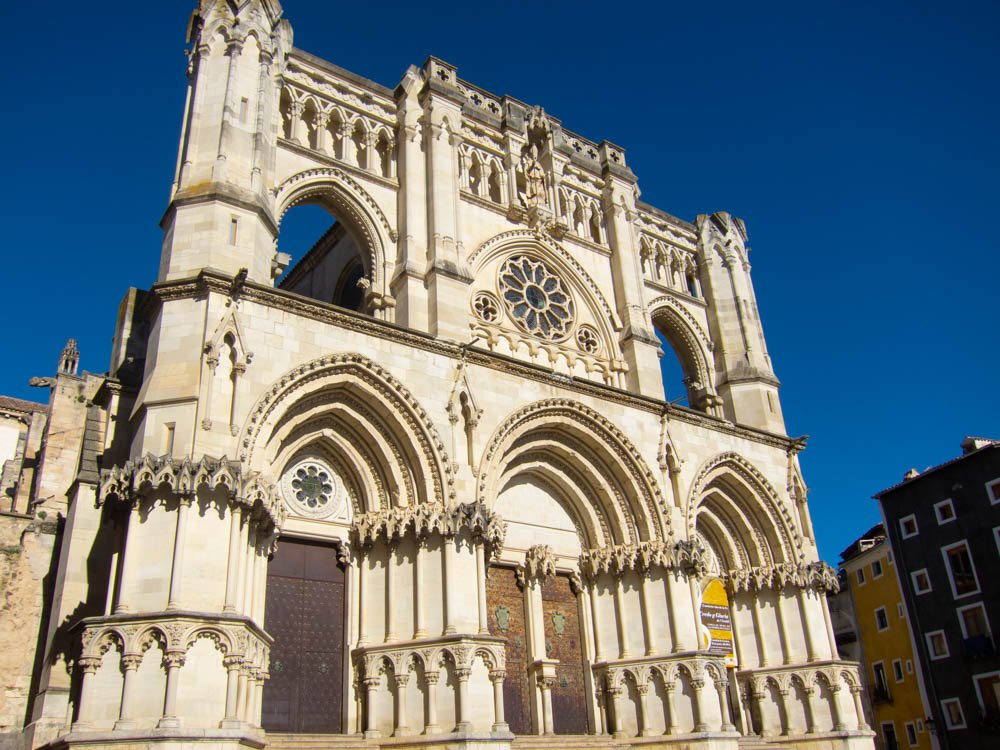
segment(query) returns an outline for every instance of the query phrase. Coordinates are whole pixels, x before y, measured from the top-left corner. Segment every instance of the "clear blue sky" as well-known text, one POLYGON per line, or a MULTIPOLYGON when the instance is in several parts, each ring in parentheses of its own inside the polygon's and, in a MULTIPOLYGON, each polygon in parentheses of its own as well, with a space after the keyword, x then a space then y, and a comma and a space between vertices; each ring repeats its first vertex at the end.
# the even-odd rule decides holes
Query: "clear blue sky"
MULTIPOLYGON (((999 437, 997 290, 1000 285, 996 217, 1000 108, 999 4, 994 2, 706 3, 467 2, 373 3, 289 0, 284 5, 299 47, 390 87, 430 53, 458 65, 460 76, 489 90, 543 106, 570 129, 595 140, 608 139, 626 148, 645 200, 685 219, 723 209, 747 220, 754 281, 790 433, 812 435, 802 459, 822 554, 828 561, 878 517, 872 493, 896 482, 909 467, 923 468, 957 455, 960 439, 969 434, 999 437)), ((1 133, 6 144, 0 193, 4 277, 1 313, 5 321, 0 394, 42 399, 46 393, 26 387, 29 376, 51 374, 66 337, 77 337, 86 370, 106 370, 117 304, 128 285, 147 287, 154 281, 161 238, 159 226, 173 172, 185 90, 184 33, 193 2, 173 0, 119 2, 5 2, 0 14, 6 33, 1 133)))

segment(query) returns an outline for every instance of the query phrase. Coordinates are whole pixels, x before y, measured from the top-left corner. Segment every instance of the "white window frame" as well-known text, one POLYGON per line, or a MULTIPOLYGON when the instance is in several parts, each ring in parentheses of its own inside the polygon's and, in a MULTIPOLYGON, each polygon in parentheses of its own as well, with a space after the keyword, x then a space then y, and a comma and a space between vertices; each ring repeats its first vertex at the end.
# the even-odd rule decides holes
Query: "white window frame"
POLYGON ((950 657, 950 649, 948 644, 947 637, 944 630, 936 630, 925 634, 928 652, 930 660, 938 660, 945 659, 950 657), (933 645, 933 637, 940 634, 944 648, 944 653, 935 655, 933 645))
POLYGON ((997 544, 998 554, 1000 554, 1000 526, 996 526, 993 530, 996 543, 997 544))
MULTIPOLYGON (((906 674, 913 674, 914 668, 912 659, 907 659, 905 663, 906 669, 906 674)), ((918 731, 923 731, 922 728, 918 731)))
POLYGON ((966 539, 963 539, 941 548, 941 551, 951 587, 954 599, 960 599, 981 594, 981 587, 973 558, 971 554, 971 548, 966 539), (970 591, 962 594, 958 594, 952 572, 948 553, 953 550, 965 545, 976 586, 975 590, 970 591))
POLYGON ((940 704, 947 729, 963 729, 967 726, 964 714, 964 710, 958 697, 941 699, 940 704), (951 703, 957 704, 961 717, 961 724, 952 724, 950 714, 946 706, 951 703))
POLYGON ((951 498, 946 498, 946 499, 935 504, 934 506, 935 517, 939 526, 955 521, 958 518, 954 508, 953 502, 951 498), (943 519, 942 518, 940 510, 946 507, 950 508, 951 513, 950 517, 943 519))
POLYGON ((911 580, 913 585, 913 589, 916 595, 922 595, 931 592, 933 589, 930 576, 926 568, 925 568, 911 572, 911 580), (927 582, 927 589, 919 589, 917 582, 919 574, 923 574, 927 582))
POLYGON ((983 613, 983 618, 986 624, 987 635, 992 639, 992 629, 986 609, 983 602, 977 602, 972 604, 956 608, 956 615, 958 619, 963 638, 966 639, 970 637, 967 631, 965 621, 962 615, 963 612, 974 609, 980 609, 983 613))
POLYGON ((889 630, 891 625, 889 619, 888 614, 884 606, 880 606, 875 609, 874 613, 877 630, 879 632, 885 632, 889 630), (885 627, 880 627, 878 613, 880 610, 884 615, 886 624, 885 627))
POLYGON ((899 523, 902 539, 908 539, 918 535, 919 533, 919 526, 916 521, 915 514, 910 514, 910 515, 900 518, 899 523), (912 521, 914 530, 912 533, 907 533, 906 528, 906 521, 912 521))
POLYGON ((1000 504, 1000 478, 998 478, 986 483, 985 487, 991 504, 992 505, 1000 504))
POLYGON ((881 560, 876 560, 871 563, 872 575, 873 580, 881 577, 884 573, 884 567, 881 560), (878 566, 876 573, 876 565, 878 566))
POLYGON ((981 712, 985 712, 985 707, 984 702, 980 688, 979 679, 993 677, 995 676, 1000 677, 1000 671, 989 672, 971 675, 973 682, 979 707, 981 712))
POLYGON ((893 675, 896 683, 900 683, 904 681, 905 676, 903 670, 902 659, 893 659, 892 662, 893 675))
POLYGON ((863 586, 867 583, 864 565, 856 570, 856 579, 859 586, 863 586))
POLYGON ((914 722, 906 722, 904 725, 909 747, 915 747, 919 746, 919 740, 917 736, 917 731, 914 722))

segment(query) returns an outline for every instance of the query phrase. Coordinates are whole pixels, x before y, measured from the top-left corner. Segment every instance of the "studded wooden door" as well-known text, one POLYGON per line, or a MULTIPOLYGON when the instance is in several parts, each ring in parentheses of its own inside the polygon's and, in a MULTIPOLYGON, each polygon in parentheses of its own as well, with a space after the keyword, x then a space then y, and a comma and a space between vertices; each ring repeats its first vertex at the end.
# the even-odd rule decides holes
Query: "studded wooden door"
POLYGON ((552 693, 554 729, 557 734, 585 734, 590 732, 587 705, 587 694, 577 596, 572 590, 567 575, 547 576, 542 587, 542 594, 546 651, 548 658, 557 659, 556 680, 552 693))
POLYGON ((523 593, 517 584, 514 571, 509 568, 490 566, 487 582, 488 623, 491 634, 505 639, 506 661, 506 675, 503 686, 505 718, 512 732, 516 734, 530 734, 532 730, 530 705, 531 693, 527 672, 525 624, 523 593))
POLYGON ((345 585, 344 571, 337 565, 335 550, 332 546, 302 541, 282 539, 268 567, 265 630, 276 639, 271 650, 270 679, 265 683, 262 708, 262 725, 266 731, 308 733, 342 733, 342 719, 344 668, 344 609, 345 585))

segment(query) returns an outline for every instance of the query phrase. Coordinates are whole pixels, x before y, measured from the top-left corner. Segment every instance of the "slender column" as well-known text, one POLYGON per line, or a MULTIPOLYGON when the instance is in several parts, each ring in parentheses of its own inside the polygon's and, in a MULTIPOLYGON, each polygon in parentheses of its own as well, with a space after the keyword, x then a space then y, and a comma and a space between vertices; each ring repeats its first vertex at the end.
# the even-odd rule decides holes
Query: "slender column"
POLYGON ((665 583, 668 606, 668 621, 669 633, 671 641, 671 653, 678 653, 683 651, 683 646, 680 641, 677 626, 677 611, 674 600, 673 591, 675 583, 674 579, 675 573, 673 570, 665 570, 665 583))
POLYGON ((743 725, 743 733, 749 735, 756 735, 754 727, 752 706, 751 701, 751 689, 748 684, 745 690, 738 690, 740 700, 743 708, 741 720, 743 725))
POLYGON ((261 722, 262 699, 265 680, 265 675, 259 673, 255 682, 253 694, 253 706, 250 719, 251 723, 254 727, 260 727, 261 722))
POLYGON ((738 631, 737 610, 733 595, 729 601, 729 608, 733 632, 734 649, 736 654, 739 668, 744 668, 747 663, 745 650, 746 651, 744 639, 738 638, 738 631))
POLYGON ((254 709, 256 693, 256 686, 259 681, 259 670, 251 668, 246 670, 246 685, 243 699, 242 714, 246 723, 252 725, 254 717, 253 713, 254 709))
POLYGON ((101 665, 101 657, 83 657, 78 662, 83 670, 80 693, 78 719, 74 726, 85 727, 91 722, 93 710, 93 676, 101 665))
POLYGON ((537 682, 541 690, 542 704, 543 732, 546 735, 554 735, 554 722, 551 691, 554 684, 554 678, 550 677, 539 677, 537 682))
POLYGON ((134 573, 131 568, 135 554, 135 546, 139 543, 136 538, 136 532, 141 522, 140 515, 141 498, 136 498, 130 512, 127 527, 125 533, 125 541, 123 547, 121 563, 121 576, 118 599, 115 614, 129 613, 130 609, 128 602, 129 596, 129 589, 134 573))
POLYGON ((213 179, 220 180, 225 180, 224 166, 228 155, 229 145, 229 132, 231 128, 231 120, 234 115, 234 106, 238 76, 238 62, 241 55, 244 41, 240 39, 232 39, 227 43, 228 69, 228 76, 225 93, 223 116, 220 129, 216 165, 216 169, 213 174, 213 179))
POLYGON ((655 636, 655 631, 653 627, 653 611, 651 601, 650 581, 649 580, 650 571, 646 570, 639 573, 640 577, 641 595, 641 613, 645 645, 645 656, 653 656, 657 655, 659 651, 655 636))
POLYGON ((612 735, 617 738, 624 736, 621 724, 621 703, 620 705, 622 689, 621 687, 612 687, 607 689, 607 693, 611 696, 612 702, 612 713, 610 722, 609 722, 612 735))
POLYGON ((650 709, 648 704, 649 700, 649 684, 636 685, 640 697, 639 706, 639 720, 641 727, 641 736, 653 736, 654 732, 650 725, 649 719, 650 709))
POLYGON ((316 116, 316 144, 317 150, 323 153, 329 152, 328 142, 328 134, 327 127, 329 120, 330 112, 318 112, 316 116))
POLYGON ((227 672, 227 684, 225 716, 222 723, 223 727, 234 727, 239 724, 238 707, 238 690, 239 676, 243 657, 233 656, 223 658, 223 665, 227 672))
MULTIPOLYGON (((763 703, 764 693, 752 688, 750 694, 752 706, 755 710, 758 722, 758 734, 765 737, 766 731, 764 720, 763 703)), ((751 714, 751 726, 753 723, 753 711, 751 714)))
POLYGON ((413 639, 422 638, 427 636, 425 617, 424 588, 424 561, 426 542, 426 537, 418 537, 415 542, 414 567, 414 629, 413 639))
POLYGON ((290 107, 291 125, 290 132, 291 140, 301 145, 305 145, 301 136, 303 123, 302 116, 304 109, 303 103, 297 101, 291 103, 290 107))
POLYGON ((246 582, 246 587, 242 604, 244 614, 250 614, 252 610, 252 604, 254 600, 256 588, 258 584, 257 575, 258 577, 257 552, 258 546, 262 533, 261 528, 256 528, 249 534, 249 545, 246 551, 246 556, 245 565, 247 569, 246 582))
POLYGON ((692 576, 688 576, 688 584, 691 600, 691 613, 693 621, 692 637, 694 638, 694 643, 689 646, 690 650, 699 650, 702 646, 701 642, 700 629, 701 625, 700 620, 700 607, 699 605, 700 593, 698 581, 692 576))
POLYGON ((486 571, 484 547, 484 541, 480 540, 475 543, 475 549, 477 572, 477 585, 479 620, 479 634, 485 635, 489 635, 486 590, 486 571))
POLYGON ((230 531, 225 599, 223 611, 228 613, 235 612, 238 592, 240 551, 241 521, 244 512, 242 507, 233 502, 229 504, 230 518, 230 531))
POLYGON ((502 670, 491 670, 489 676, 492 683, 493 691, 495 720, 492 726, 492 731, 497 732, 504 731, 508 731, 509 727, 505 720, 503 689, 503 684, 506 672, 502 670))
POLYGON ((705 712, 703 709, 703 695, 704 681, 701 679, 693 679, 691 684, 695 694, 695 699, 693 703, 694 732, 704 732, 708 731, 708 727, 704 720, 705 712))
POLYGON ((846 731, 848 726, 843 722, 842 711, 840 701, 841 686, 838 684, 831 686, 831 709, 834 726, 834 731, 846 731))
POLYGON ((241 722, 246 720, 245 714, 246 696, 248 684, 248 675, 246 665, 241 662, 240 668, 238 673, 237 690, 237 717, 241 722))
POLYGON ((248 553, 248 548, 252 542, 251 537, 251 527, 254 522, 250 513, 246 512, 243 515, 243 522, 240 528, 238 573, 237 596, 237 608, 243 608, 246 600, 247 579, 250 577, 248 553))
POLYGON ((442 545, 442 564, 444 599, 444 635, 455 634, 456 630, 454 619, 455 614, 453 600, 453 588, 451 584, 453 562, 451 549, 453 545, 452 539, 442 535, 441 539, 442 545))
POLYGON ((676 681, 664 682, 665 695, 666 694, 667 719, 666 734, 671 735, 677 733, 678 727, 676 720, 677 716, 675 698, 676 681))
POLYGON ((183 562, 185 546, 187 519, 190 507, 193 501, 193 495, 181 495, 179 499, 177 512, 170 583, 167 608, 169 610, 180 608, 180 598, 183 581, 183 562))
POLYGON ((143 658, 141 654, 127 654, 122 657, 123 681, 122 695, 119 718, 115 725, 115 730, 132 729, 136 726, 133 717, 133 708, 135 689, 135 673, 143 658))
POLYGON ((176 707, 179 671, 185 662, 185 654, 181 652, 166 653, 163 662, 166 672, 166 680, 163 713, 157 726, 162 728, 179 726, 180 722, 177 716, 176 707))
POLYGON ((454 672, 458 681, 458 719, 455 731, 464 732, 471 730, 470 713, 471 707, 469 703, 468 690, 468 681, 471 674, 471 669, 467 668, 458 668, 454 672))
POLYGON ((840 658, 836 642, 836 638, 829 610, 828 601, 824 601, 826 595, 818 595, 820 599, 820 606, 823 614, 825 627, 828 639, 829 647, 830 651, 829 658, 834 659, 840 658))
POLYGON ((861 696, 862 690, 861 685, 853 685, 849 688, 853 698, 857 719, 857 729, 863 731, 869 730, 865 715, 864 708, 861 696))
POLYGON ((407 719, 406 698, 406 689, 409 679, 409 673, 405 674, 397 674, 394 678, 396 689, 396 714, 395 721, 394 736, 405 736, 410 734, 410 729, 406 723, 407 719))
POLYGON ((798 594, 797 599, 806 641, 808 657, 809 662, 819 661, 820 657, 816 647, 815 636, 813 632, 813 627, 808 616, 807 601, 810 596, 810 589, 801 589, 798 594))
POLYGON ((806 730, 806 734, 812 734, 816 732, 815 718, 816 712, 814 703, 816 691, 814 687, 805 687, 804 690, 807 698, 806 705, 806 721, 807 725, 806 730))
POLYGON ((366 677, 363 681, 366 688, 366 728, 364 734, 365 738, 376 738, 380 737, 380 733, 377 728, 376 705, 376 694, 380 683, 380 679, 377 675, 373 677, 366 677))
POLYGON ((394 569, 396 568, 395 553, 395 548, 391 541, 387 540, 386 588, 385 631, 384 642, 389 643, 398 640, 395 630, 395 602, 396 598, 394 569))
POLYGON ((789 626, 787 620, 787 614, 784 604, 784 589, 780 588, 776 590, 776 606, 778 617, 778 629, 781 649, 783 660, 783 664, 788 665, 793 663, 793 659, 788 636, 789 630, 789 626))
POLYGON ((628 633, 626 619, 626 608, 624 600, 624 580, 622 574, 615 581, 615 604, 617 628, 619 641, 619 658, 624 659, 630 657, 630 652, 628 646, 628 633))
POLYGON ((599 628, 599 613, 597 583, 595 579, 590 585, 589 597, 593 627, 595 658, 596 663, 604 661, 604 657, 599 628))
POLYGON ((432 735, 441 732, 437 722, 437 690, 440 674, 438 671, 425 672, 425 678, 428 696, 427 703, 427 716, 424 731, 424 735, 432 735))
POLYGON ((754 629, 757 641, 760 661, 760 665, 765 667, 771 665, 771 660, 766 635, 761 624, 757 600, 751 599, 748 606, 750 607, 753 620, 754 629))
POLYGON ((779 693, 782 709, 780 718, 781 720, 781 736, 787 736, 790 732, 790 727, 788 705, 788 697, 789 691, 786 689, 779 689, 779 693))
POLYGON ((736 727, 731 723, 731 714, 728 693, 729 682, 725 680, 716 680, 715 683, 719 705, 721 720, 720 731, 727 732, 732 732, 736 731, 736 727))
POLYGON ((358 607, 359 611, 358 626, 358 646, 364 646, 369 643, 368 630, 366 619, 368 592, 368 584, 366 581, 367 560, 365 559, 363 550, 359 548, 357 552, 358 556, 358 607))

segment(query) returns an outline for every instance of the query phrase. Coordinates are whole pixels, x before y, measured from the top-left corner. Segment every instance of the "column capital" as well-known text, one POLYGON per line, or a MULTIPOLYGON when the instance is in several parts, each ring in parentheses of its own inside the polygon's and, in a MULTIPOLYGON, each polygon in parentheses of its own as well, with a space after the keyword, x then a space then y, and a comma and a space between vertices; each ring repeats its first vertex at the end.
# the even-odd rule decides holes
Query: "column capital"
POLYGON ((362 679, 363 684, 369 689, 375 689, 380 685, 381 681, 381 676, 367 676, 362 679))
POLYGON ((427 685, 438 685, 440 677, 440 672, 434 671, 432 672, 425 672, 425 680, 427 685))
POLYGON ((491 670, 489 673, 489 677, 492 682, 501 682, 505 679, 506 675, 506 670, 491 670))
POLYGON ((186 661, 186 653, 182 652, 167 652, 163 658, 163 665, 166 670, 183 667, 186 661))
POLYGON ((76 661, 85 674, 94 674, 100 666, 102 661, 101 657, 82 657, 76 661))
POLYGON ((467 667, 461 667, 454 670, 454 673, 457 679, 461 682, 467 682, 471 674, 471 669, 467 667))
POLYGON ((134 671, 139 667, 143 659, 144 654, 127 654, 122 657, 121 662, 123 671, 134 671))

